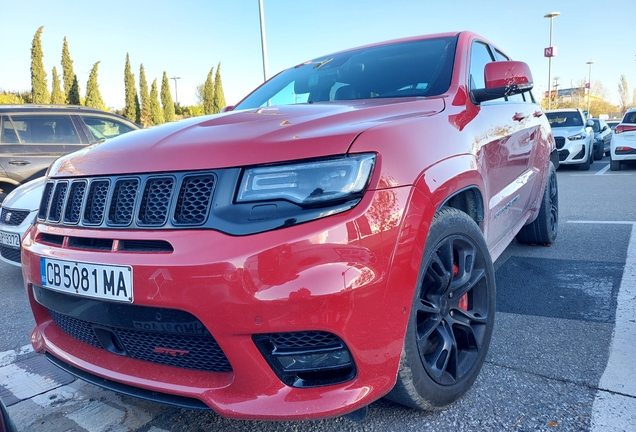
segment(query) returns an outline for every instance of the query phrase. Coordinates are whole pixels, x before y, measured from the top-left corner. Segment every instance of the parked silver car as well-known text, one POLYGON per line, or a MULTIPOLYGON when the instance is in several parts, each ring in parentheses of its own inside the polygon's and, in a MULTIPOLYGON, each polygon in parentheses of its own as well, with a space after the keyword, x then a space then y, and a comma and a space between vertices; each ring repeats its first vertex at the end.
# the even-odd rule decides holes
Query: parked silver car
POLYGON ((579 169, 588 170, 594 159, 593 148, 593 142, 594 138, 593 127, 594 123, 591 118, 586 120, 581 110, 576 108, 550 110, 545 112, 546 116, 550 123, 558 152, 559 156, 560 165, 573 164, 578 165, 579 169))
POLYGON ((34 221, 37 214, 44 187, 45 178, 41 177, 26 183, 9 193, 0 207, 0 260, 16 266, 21 266, 21 239, 28 228, 34 221))
POLYGON ((612 136, 612 131, 606 121, 598 118, 594 118, 591 120, 595 123, 592 127, 594 134, 594 160, 601 160, 605 156, 609 156, 610 152, 610 147, 612 136))

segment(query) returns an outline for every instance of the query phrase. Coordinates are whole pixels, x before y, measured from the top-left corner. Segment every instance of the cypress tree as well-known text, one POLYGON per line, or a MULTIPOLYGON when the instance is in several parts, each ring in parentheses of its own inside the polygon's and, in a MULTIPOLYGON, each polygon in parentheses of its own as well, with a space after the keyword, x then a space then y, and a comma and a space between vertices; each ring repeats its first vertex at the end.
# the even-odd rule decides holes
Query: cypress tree
POLYGON ((96 109, 106 110, 99 88, 97 80, 98 76, 98 66, 100 62, 98 60, 94 65, 90 72, 89 77, 87 84, 86 96, 85 105, 91 107, 98 108, 96 109))
POLYGON ((213 71, 212 67, 209 72, 206 80, 203 86, 203 106, 204 114, 208 115, 214 113, 214 90, 213 71))
POLYGON ((66 102, 69 103, 69 96, 73 81, 75 75, 73 67, 73 62, 71 58, 66 37, 64 37, 61 62, 63 72, 63 76, 64 92, 66 102))
POLYGON ((213 113, 219 113, 226 105, 226 103, 222 86, 222 83, 220 71, 221 67, 221 63, 219 62, 217 69, 215 78, 214 83, 214 94, 213 113))
POLYGON ((33 39, 31 51, 31 77, 33 101, 34 104, 46 104, 50 103, 50 96, 43 61, 44 54, 43 53, 41 41, 41 36, 44 27, 40 26, 36 32, 33 39))
POLYGON ((156 125, 164 123, 164 118, 159 99, 157 80, 155 79, 151 85, 150 98, 151 115, 152 123, 156 125))
POLYGON ((136 112, 135 123, 140 124, 141 124, 141 109, 138 95, 139 94, 135 93, 135 101, 134 101, 136 112))
POLYGON ((152 124, 149 92, 143 64, 141 64, 140 69, 140 93, 141 111, 140 120, 142 127, 146 127, 152 124))
POLYGON ((170 122, 175 120, 175 115, 174 104, 173 100, 171 96, 169 82, 166 72, 164 70, 163 74, 161 90, 161 102, 163 107, 164 119, 165 122, 170 122))
POLYGON ((136 104, 137 96, 137 92, 135 84, 135 78, 131 70, 129 58, 129 54, 127 52, 126 57, 124 76, 125 92, 125 101, 124 116, 130 120, 135 122, 139 122, 138 115, 138 101, 136 104))
POLYGON ((73 80, 70 91, 69 92, 69 98, 68 103, 74 105, 81 105, 80 94, 79 86, 78 82, 77 77, 78 76, 74 75, 73 80))
POLYGON ((57 73, 55 65, 52 70, 52 83, 51 104, 66 104, 66 97, 61 87, 61 83, 57 73))

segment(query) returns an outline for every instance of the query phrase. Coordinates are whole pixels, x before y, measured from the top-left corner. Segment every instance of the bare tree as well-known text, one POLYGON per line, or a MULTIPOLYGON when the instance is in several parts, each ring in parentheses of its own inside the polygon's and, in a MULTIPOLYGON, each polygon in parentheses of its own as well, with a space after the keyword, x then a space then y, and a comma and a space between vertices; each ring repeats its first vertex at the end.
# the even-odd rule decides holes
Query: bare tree
POLYGON ((630 97, 628 85, 625 75, 621 75, 620 80, 618 86, 619 99, 620 107, 622 112, 626 111, 630 106, 630 97))

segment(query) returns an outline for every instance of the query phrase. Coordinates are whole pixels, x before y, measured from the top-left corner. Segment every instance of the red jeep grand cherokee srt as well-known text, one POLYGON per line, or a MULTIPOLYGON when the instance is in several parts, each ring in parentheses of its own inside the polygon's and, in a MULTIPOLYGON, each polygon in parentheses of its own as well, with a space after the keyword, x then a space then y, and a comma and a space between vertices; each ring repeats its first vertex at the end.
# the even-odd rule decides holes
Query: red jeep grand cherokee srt
POLYGON ((50 168, 36 224, 24 236, 23 266, 25 283, 37 325, 32 334, 34 348, 62 368, 86 380, 120 392, 192 408, 211 408, 225 417, 259 419, 307 419, 342 415, 362 409, 382 396, 417 409, 432 409, 452 403, 468 390, 480 371, 491 339, 495 309, 495 283, 492 263, 515 237, 521 242, 550 244, 557 235, 558 212, 554 141, 547 121, 530 92, 533 80, 526 63, 512 61, 498 48, 475 34, 463 32, 419 37, 371 45, 321 57, 282 71, 223 114, 191 119, 129 134, 60 159, 50 168))

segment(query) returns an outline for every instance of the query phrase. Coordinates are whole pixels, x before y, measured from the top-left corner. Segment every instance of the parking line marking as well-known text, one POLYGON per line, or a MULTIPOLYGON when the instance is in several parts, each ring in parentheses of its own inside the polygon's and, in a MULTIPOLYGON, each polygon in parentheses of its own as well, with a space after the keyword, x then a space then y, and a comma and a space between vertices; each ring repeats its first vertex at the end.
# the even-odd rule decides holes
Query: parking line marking
POLYGON ((621 430, 621 425, 634 425, 635 415, 633 409, 636 405, 636 376, 632 373, 636 354, 636 224, 633 224, 627 251, 627 255, 623 274, 617 297, 617 305, 614 331, 610 348, 610 353, 606 368, 599 382, 599 388, 593 404, 592 415, 592 431, 621 430))
POLYGON ((610 169, 610 164, 607 164, 605 167, 598 171, 595 175, 602 175, 610 169))

